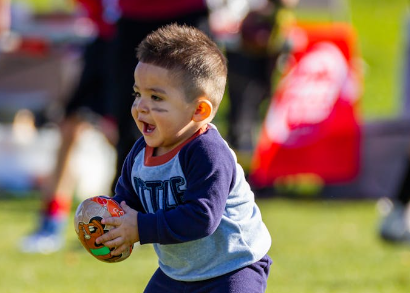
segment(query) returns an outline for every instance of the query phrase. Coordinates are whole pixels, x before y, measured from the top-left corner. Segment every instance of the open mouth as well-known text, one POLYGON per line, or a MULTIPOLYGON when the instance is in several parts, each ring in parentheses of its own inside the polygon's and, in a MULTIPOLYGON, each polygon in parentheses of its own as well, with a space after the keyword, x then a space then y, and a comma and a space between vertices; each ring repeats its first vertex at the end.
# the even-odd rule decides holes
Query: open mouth
POLYGON ((155 129, 156 127, 154 125, 150 124, 144 122, 144 133, 152 133, 155 129))

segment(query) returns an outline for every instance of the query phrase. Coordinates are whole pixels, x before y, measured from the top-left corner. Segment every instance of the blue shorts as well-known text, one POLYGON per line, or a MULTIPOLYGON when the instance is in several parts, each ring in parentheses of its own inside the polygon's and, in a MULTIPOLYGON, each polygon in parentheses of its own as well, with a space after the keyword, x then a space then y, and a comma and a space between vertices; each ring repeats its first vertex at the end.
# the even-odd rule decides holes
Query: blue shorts
POLYGON ((149 282, 144 292, 145 293, 261 293, 265 292, 270 268, 272 261, 268 255, 267 255, 259 261, 248 266, 218 277, 202 281, 192 282, 185 282, 172 279, 163 273, 159 267, 149 282))

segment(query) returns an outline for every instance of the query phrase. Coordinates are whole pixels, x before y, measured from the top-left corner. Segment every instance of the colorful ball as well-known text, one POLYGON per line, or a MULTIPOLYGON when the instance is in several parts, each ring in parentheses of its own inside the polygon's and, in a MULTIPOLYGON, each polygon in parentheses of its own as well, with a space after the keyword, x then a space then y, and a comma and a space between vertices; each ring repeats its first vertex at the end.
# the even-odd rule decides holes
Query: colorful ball
POLYGON ((101 224, 101 219, 109 217, 119 217, 125 214, 124 210, 121 207, 115 200, 105 196, 96 196, 84 200, 77 208, 74 219, 75 230, 80 241, 90 254, 101 261, 110 263, 122 261, 129 257, 132 252, 133 246, 130 246, 128 250, 118 256, 111 255, 111 251, 113 250, 101 244, 96 244, 95 240, 100 236, 109 231, 113 226, 101 224))

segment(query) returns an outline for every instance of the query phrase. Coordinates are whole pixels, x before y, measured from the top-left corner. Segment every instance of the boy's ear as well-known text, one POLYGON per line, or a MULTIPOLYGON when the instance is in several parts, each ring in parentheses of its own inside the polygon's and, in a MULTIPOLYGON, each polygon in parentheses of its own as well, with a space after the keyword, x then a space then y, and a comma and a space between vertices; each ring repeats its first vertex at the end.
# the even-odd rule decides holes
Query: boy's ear
POLYGON ((209 100, 205 99, 199 99, 198 103, 197 101, 197 106, 192 119, 196 122, 200 122, 210 117, 212 113, 213 108, 212 104, 209 100))

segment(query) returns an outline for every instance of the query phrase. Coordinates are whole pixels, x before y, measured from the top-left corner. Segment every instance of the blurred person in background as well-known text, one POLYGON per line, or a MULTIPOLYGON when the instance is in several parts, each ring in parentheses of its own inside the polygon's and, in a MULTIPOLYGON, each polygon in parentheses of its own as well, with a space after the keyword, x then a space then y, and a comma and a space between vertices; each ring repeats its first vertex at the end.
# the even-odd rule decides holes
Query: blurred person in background
POLYGON ((293 21, 292 8, 297 5, 298 0, 209 0, 211 6, 217 7, 211 21, 211 26, 225 43, 228 62, 228 92, 230 104, 228 115, 228 122, 227 139, 231 146, 237 152, 238 158, 246 169, 253 151, 256 133, 261 121, 260 116, 260 105, 265 99, 270 98, 273 90, 274 78, 278 57, 287 49, 283 32, 283 28, 293 21), (227 32, 235 33, 235 37, 226 38, 227 32), (222 5, 215 2, 225 2, 222 5))
POLYGON ((0 0, 0 37, 5 33, 7 33, 10 27, 10 0, 0 0))
POLYGON ((67 106, 67 115, 61 125, 62 143, 58 158, 58 162, 44 197, 39 226, 35 232, 24 239, 22 243, 22 250, 28 252, 50 253, 59 250, 64 244, 64 230, 71 207, 74 192, 75 184, 71 179, 68 168, 71 149, 83 126, 84 117, 97 117, 89 112, 98 113, 97 119, 104 124, 101 129, 110 130, 110 141, 116 144, 117 157, 116 180, 121 172, 123 163, 127 155, 140 134, 130 113, 130 109, 134 100, 133 93, 133 72, 138 61, 136 57, 136 49, 139 43, 151 32, 167 24, 173 23, 184 24, 196 27, 208 33, 208 8, 204 0, 177 0, 173 1, 165 0, 152 1, 138 0, 117 0, 115 9, 113 9, 114 0, 79 0, 86 9, 99 30, 99 36, 85 51, 86 63, 78 90, 67 106), (113 27, 109 11, 118 13, 118 19, 113 27), (106 48, 98 49, 104 42, 106 48), (112 121, 117 127, 114 132, 112 121), (112 119, 107 115, 112 114, 112 119))
MULTIPOLYGON (((379 237, 384 240, 392 243, 405 244, 410 245, 410 161, 410 147, 407 154, 403 175, 400 179, 398 188, 395 194, 388 198, 382 198, 378 203, 382 216, 378 229, 379 237)), ((408 112, 408 106, 410 94, 410 16, 409 11, 407 11, 404 32, 405 44, 404 53, 404 77, 402 80, 402 90, 405 107, 408 112)))
POLYGON ((70 171, 70 160, 72 156, 74 147, 85 127, 93 125, 101 130, 111 144, 116 145, 117 130, 111 112, 113 98, 111 68, 111 47, 115 28, 114 23, 116 19, 115 7, 107 4, 116 5, 114 0, 103 2, 99 0, 77 0, 80 13, 85 14, 93 23, 96 29, 96 36, 85 45, 82 58, 83 66, 78 83, 71 97, 65 106, 65 114, 59 125, 61 144, 59 148, 55 167, 44 187, 38 226, 34 233, 24 238, 21 244, 22 251, 30 253, 49 253, 59 250, 64 244, 64 229, 71 209, 71 205, 77 184, 70 171))
POLYGON ((379 234, 382 239, 389 242, 398 243, 410 244, 410 220, 409 216, 410 188, 410 155, 406 162, 406 167, 397 193, 389 199, 382 199, 380 203, 382 210, 385 214, 381 222, 379 229, 379 234))

